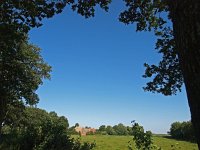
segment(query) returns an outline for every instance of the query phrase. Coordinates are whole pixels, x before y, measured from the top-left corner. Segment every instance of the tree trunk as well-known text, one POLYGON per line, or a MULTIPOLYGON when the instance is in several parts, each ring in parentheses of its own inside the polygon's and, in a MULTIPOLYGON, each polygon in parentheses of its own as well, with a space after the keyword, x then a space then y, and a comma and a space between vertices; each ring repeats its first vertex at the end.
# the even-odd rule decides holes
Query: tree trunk
POLYGON ((177 50, 180 63, 184 79, 188 100, 189 105, 191 114, 191 120, 193 124, 197 141, 197 143, 200 150, 200 1, 198 0, 169 0, 169 5, 170 15, 172 19, 173 25, 174 35, 176 44, 176 48, 177 50))
MULTIPOLYGON (((3 106, 4 108, 3 104, 3 100, 1 99, 0 100, 0 142, 1 140, 2 135, 1 137, 2 133, 2 127, 4 115, 4 110, 3 106)), ((1 95, 0 97, 1 98, 1 95)))
POLYGON ((6 98, 3 93, 3 89, 2 91, 0 87, 1 92, 0 90, 0 141, 1 139, 3 123, 5 120, 6 113, 7 109, 6 98))

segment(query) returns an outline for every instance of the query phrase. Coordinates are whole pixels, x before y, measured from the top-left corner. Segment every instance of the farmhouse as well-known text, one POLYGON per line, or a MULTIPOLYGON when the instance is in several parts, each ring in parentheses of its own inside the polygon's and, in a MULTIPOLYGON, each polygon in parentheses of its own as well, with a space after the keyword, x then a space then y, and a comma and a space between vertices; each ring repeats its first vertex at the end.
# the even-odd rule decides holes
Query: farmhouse
POLYGON ((79 133, 81 136, 85 136, 89 133, 95 133, 96 131, 96 129, 92 128, 88 127, 90 128, 86 128, 78 126, 75 128, 75 131, 79 133))

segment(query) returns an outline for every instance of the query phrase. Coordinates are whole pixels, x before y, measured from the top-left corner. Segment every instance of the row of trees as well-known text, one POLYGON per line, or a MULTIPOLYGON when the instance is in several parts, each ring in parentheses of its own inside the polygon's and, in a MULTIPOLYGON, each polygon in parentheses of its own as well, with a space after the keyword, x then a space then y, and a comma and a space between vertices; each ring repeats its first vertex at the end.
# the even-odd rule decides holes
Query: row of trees
POLYGON ((175 122, 171 124, 171 127, 169 133, 171 136, 173 138, 182 140, 193 141, 193 142, 196 141, 194 131, 193 125, 192 125, 191 121, 186 121, 188 122, 175 122))
POLYGON ((117 124, 119 125, 109 126, 111 125, 105 126, 106 125, 101 125, 97 131, 97 134, 101 134, 112 135, 132 135, 133 133, 132 127, 128 126, 125 126, 121 123, 117 124))
POLYGON ((5 125, 2 129, 2 136, 0 145, 0 149, 9 149, 32 150, 42 150, 46 149, 57 150, 68 150, 66 149, 75 150, 87 150, 92 149, 95 145, 94 143, 90 144, 89 143, 85 143, 81 144, 81 142, 70 137, 68 131, 69 126, 67 118, 63 116, 58 116, 55 112, 51 112, 49 113, 44 110, 37 108, 30 107, 26 107, 24 111, 20 112, 22 113, 17 117, 13 113, 12 118, 14 123, 9 124, 5 125))

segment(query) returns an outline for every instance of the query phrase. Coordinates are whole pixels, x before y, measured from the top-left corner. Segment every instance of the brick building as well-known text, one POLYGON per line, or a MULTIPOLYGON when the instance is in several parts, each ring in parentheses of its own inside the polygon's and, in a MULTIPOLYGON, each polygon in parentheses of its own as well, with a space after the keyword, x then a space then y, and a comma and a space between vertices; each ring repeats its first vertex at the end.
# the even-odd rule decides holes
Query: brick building
POLYGON ((78 126, 75 128, 76 133, 77 132, 80 133, 81 136, 85 136, 89 133, 95 133, 96 131, 96 129, 92 128, 88 127, 90 128, 86 128, 78 126))

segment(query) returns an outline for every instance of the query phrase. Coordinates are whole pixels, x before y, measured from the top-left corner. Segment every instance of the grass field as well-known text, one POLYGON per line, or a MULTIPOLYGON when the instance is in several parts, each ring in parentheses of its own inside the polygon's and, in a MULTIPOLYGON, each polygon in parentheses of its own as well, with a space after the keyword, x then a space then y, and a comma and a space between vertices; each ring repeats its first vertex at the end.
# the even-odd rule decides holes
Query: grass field
MULTIPOLYGON (((96 146, 94 149, 95 150, 128 150, 128 143, 130 140, 134 149, 134 143, 131 136, 118 136, 100 135, 89 135, 87 136, 80 137, 81 141, 90 142, 94 142, 95 140, 96 146)), ((197 144, 192 143, 183 141, 179 141, 171 139, 161 136, 155 136, 153 137, 154 143, 155 145, 159 146, 164 150, 172 150, 171 144, 172 145, 176 145, 177 149, 184 150, 198 150, 197 145, 197 144)), ((77 138, 77 136, 74 137, 77 138)))

